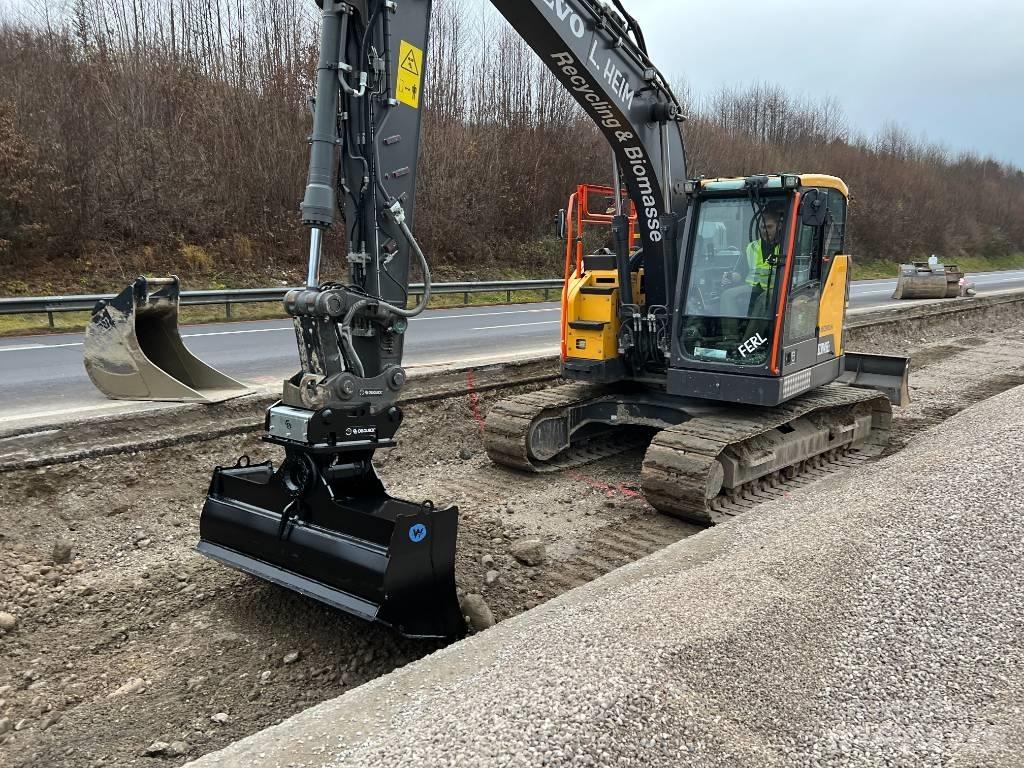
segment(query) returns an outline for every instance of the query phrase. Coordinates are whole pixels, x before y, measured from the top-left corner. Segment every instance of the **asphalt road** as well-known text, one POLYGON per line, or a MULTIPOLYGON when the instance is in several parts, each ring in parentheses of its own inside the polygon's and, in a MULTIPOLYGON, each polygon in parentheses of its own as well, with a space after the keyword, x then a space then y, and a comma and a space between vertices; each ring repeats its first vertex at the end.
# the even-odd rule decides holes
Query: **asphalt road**
MULTIPOLYGON (((552 352, 557 348, 559 329, 559 305, 555 303, 432 310, 411 322, 407 338, 405 364, 410 368, 449 363, 477 363, 496 362, 531 353, 552 352)), ((82 333, 0 338, 0 401, 4 406, 0 422, 49 417, 57 414, 101 412, 115 407, 90 382, 82 364, 82 333)), ((235 378, 257 385, 272 385, 293 374, 297 367, 295 340, 289 320, 275 320, 186 326, 181 329, 184 340, 194 354, 235 378)), ((895 280, 857 281, 851 288, 851 308, 865 308, 908 303, 891 301, 895 280)), ((1024 288, 1024 270, 971 274, 979 292, 1024 288)))

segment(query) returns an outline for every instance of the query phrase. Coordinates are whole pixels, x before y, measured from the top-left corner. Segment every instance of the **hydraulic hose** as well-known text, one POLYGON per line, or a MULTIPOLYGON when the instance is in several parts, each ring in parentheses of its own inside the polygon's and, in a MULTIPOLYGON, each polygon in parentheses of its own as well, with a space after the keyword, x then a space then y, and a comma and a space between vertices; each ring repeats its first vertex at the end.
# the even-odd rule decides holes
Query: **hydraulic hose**
POLYGON ((396 200, 388 210, 417 257, 423 276, 423 291, 420 299, 414 308, 406 309, 398 307, 380 299, 365 298, 355 302, 346 314, 340 325, 340 339, 352 365, 353 372, 362 379, 365 375, 365 370, 352 341, 352 323, 359 310, 372 303, 395 315, 405 318, 413 318, 422 313, 428 305, 432 294, 432 277, 426 257, 405 220, 405 215, 400 203, 396 200))
POLYGON ((420 299, 415 307, 411 309, 400 308, 380 299, 365 298, 358 301, 351 307, 342 322, 342 327, 350 327, 351 323, 359 309, 375 301, 379 306, 392 313, 401 317, 408 318, 416 317, 426 309, 432 294, 432 279, 428 263, 422 250, 405 221, 401 205, 397 201, 390 209, 401 231, 416 255, 422 271, 424 288, 420 299))

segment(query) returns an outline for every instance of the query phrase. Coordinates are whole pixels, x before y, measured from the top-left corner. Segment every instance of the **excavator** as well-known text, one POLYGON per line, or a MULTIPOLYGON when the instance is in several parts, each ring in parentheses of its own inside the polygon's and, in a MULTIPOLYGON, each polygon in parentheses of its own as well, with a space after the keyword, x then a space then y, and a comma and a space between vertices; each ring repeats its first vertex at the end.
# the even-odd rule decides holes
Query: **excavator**
MULTIPOLYGON (((778 477, 847 451, 879 451, 887 439, 892 406, 907 395, 907 359, 853 354, 842 341, 851 263, 843 248, 848 192, 842 180, 826 175, 779 173, 717 179, 688 178, 680 107, 667 80, 652 62, 640 27, 618 0, 490 0, 576 100, 611 146, 611 184, 597 194, 612 205, 609 213, 581 186, 561 217, 567 244, 562 308, 562 372, 568 383, 497 403, 486 418, 485 446, 494 463, 529 472, 548 472, 646 445, 641 481, 649 502, 668 513, 713 524, 743 510, 778 477), (609 248, 587 248, 582 227, 598 220, 611 231, 609 248)), ((231 466, 215 468, 200 520, 199 553, 411 637, 452 639, 466 632, 454 580, 458 510, 389 496, 373 467, 374 452, 394 446, 403 413, 398 401, 407 379, 401 360, 406 329, 430 301, 431 268, 412 230, 431 0, 317 0, 322 13, 307 186, 299 211, 310 233, 307 284, 288 293, 283 304, 294 323, 301 369, 283 383, 282 398, 266 411, 264 440, 284 453, 280 465, 243 456, 231 466), (322 280, 319 269, 327 232, 341 216, 347 248, 347 281, 322 280), (407 289, 413 264, 423 276, 422 298, 410 308, 407 289)))

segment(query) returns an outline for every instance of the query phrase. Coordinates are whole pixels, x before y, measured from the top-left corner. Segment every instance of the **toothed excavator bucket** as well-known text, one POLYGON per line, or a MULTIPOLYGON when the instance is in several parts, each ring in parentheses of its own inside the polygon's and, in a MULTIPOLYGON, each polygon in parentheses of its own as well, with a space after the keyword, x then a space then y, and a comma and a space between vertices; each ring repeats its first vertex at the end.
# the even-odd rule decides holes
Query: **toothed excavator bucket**
POLYGON ((245 456, 232 468, 216 468, 201 516, 198 552, 242 571, 290 589, 364 619, 388 625, 407 637, 455 639, 464 635, 466 627, 457 596, 454 572, 458 518, 457 507, 436 508, 429 502, 417 504, 388 496, 370 463, 370 454, 347 456, 344 463, 334 463, 330 455, 319 457, 291 450, 277 471, 270 462, 250 465, 245 456))
POLYGON ((244 394, 248 388, 195 357, 185 346, 178 331, 179 279, 174 276, 168 278, 150 279, 139 277, 115 298, 97 303, 85 332, 84 363, 91 380, 108 397, 115 399, 196 402, 218 402, 244 394))
POLYGON ((897 299, 921 299, 954 298, 959 296, 960 290, 959 281, 964 275, 957 265, 930 264, 926 262, 916 262, 901 265, 896 288, 892 298, 897 299))

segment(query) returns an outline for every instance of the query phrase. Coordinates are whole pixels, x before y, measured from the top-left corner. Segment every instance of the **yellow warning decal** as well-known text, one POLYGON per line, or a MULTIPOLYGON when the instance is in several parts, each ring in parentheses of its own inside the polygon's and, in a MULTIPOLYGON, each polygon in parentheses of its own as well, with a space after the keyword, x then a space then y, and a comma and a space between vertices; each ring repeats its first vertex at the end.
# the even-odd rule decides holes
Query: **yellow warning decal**
POLYGON ((423 51, 402 39, 399 54, 399 66, 397 78, 396 96, 399 101, 415 109, 419 108, 421 89, 423 58, 423 51))

